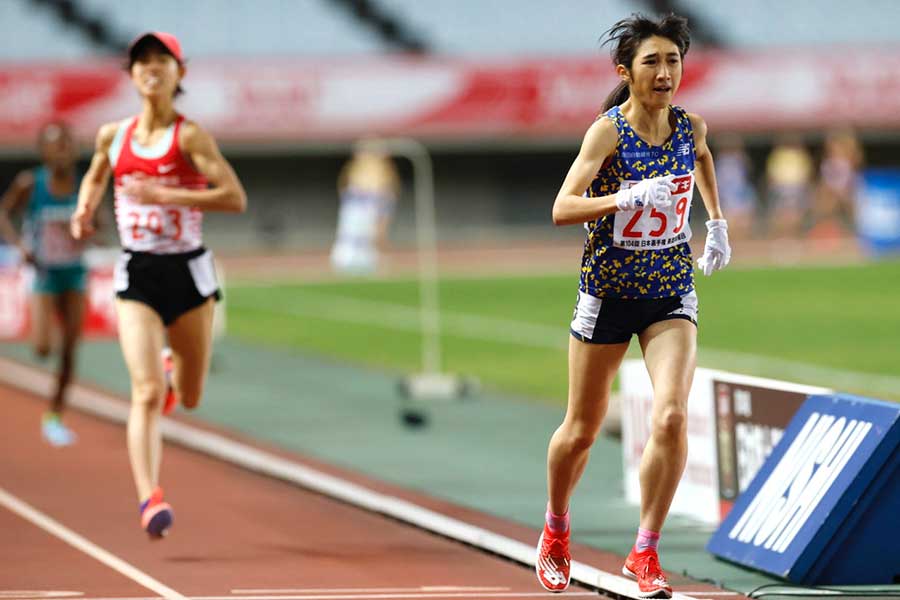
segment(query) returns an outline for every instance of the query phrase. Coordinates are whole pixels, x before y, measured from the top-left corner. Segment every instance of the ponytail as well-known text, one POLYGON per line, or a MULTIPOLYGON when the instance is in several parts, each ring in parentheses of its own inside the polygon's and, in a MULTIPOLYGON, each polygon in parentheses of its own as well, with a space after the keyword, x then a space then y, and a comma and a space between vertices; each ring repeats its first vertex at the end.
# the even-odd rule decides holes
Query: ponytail
POLYGON ((604 102, 602 112, 604 113, 612 108, 625 102, 629 98, 630 94, 628 85, 626 82, 622 81, 611 91, 604 102))

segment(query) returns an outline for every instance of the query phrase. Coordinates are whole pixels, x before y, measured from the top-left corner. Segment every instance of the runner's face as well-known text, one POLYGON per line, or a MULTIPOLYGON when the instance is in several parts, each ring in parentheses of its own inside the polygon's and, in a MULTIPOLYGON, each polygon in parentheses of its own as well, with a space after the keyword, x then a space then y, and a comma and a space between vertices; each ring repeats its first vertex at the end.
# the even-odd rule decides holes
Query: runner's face
POLYGON ((631 96, 646 106, 653 108, 664 108, 671 104, 672 99, 679 86, 682 73, 682 60, 676 44, 665 37, 652 36, 642 42, 638 48, 630 70, 621 68, 618 73, 629 82, 631 96))
POLYGON ((43 161, 46 165, 52 169, 67 169, 75 162, 75 147, 71 138, 65 130, 58 126, 54 125, 49 125, 43 134, 40 149, 43 161))
POLYGON ((165 97, 170 98, 174 97, 174 93, 184 74, 184 67, 170 54, 157 44, 149 44, 143 48, 139 50, 131 67, 131 78, 140 95, 147 98, 165 97))

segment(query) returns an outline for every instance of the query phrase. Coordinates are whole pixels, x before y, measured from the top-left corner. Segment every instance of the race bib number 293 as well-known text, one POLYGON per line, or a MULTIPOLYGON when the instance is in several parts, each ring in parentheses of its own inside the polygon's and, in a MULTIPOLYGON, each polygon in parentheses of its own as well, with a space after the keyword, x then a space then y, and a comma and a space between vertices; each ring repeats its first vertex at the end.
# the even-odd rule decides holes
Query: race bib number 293
MULTIPOLYGON (((692 235, 689 223, 691 200, 693 195, 694 179, 693 174, 675 177, 673 181, 678 187, 671 194, 672 202, 667 208, 646 208, 629 211, 619 211, 615 213, 613 246, 631 250, 643 250, 667 248, 689 241, 692 235)), ((622 181, 622 189, 626 189, 638 183, 637 181, 622 181)))

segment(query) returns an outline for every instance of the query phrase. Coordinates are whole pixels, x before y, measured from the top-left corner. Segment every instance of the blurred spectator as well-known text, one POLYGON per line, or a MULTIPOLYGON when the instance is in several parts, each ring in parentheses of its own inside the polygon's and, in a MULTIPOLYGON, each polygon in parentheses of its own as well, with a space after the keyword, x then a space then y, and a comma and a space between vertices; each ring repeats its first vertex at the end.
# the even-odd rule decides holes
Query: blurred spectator
POLYGON ((789 237, 800 237, 803 232, 804 220, 810 207, 813 175, 813 161, 809 152, 798 136, 782 136, 769 155, 766 166, 766 180, 768 196, 768 233, 776 238, 789 237))
POLYGON ((810 214, 810 235, 821 238, 845 237, 854 233, 854 209, 859 182, 860 172, 863 165, 863 154, 859 141, 851 129, 835 129, 828 134, 825 141, 816 192, 810 214))
POLYGON ((743 140, 738 135, 724 135, 718 137, 717 150, 715 154, 716 173, 721 206, 728 219, 729 236, 733 239, 746 239, 754 233, 756 216, 758 211, 758 195, 751 181, 751 161, 744 148, 743 140))
POLYGON ((336 238, 331 254, 332 267, 337 271, 346 274, 368 274, 374 272, 378 266, 379 254, 383 249, 399 191, 400 181, 394 162, 381 144, 376 139, 366 139, 357 144, 353 155, 341 171, 338 180, 340 202, 336 238))

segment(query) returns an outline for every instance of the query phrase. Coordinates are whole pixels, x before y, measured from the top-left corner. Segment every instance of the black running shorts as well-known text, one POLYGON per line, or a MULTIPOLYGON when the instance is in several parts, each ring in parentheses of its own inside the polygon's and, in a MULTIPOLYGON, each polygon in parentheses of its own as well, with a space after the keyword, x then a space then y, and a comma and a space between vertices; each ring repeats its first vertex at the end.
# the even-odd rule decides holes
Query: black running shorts
POLYGON ((221 296, 215 272, 212 253, 203 247, 189 252, 177 254, 158 254, 124 249, 115 266, 114 283, 117 297, 142 302, 157 312, 166 326, 170 325, 181 315, 203 304, 210 297, 220 300, 221 296))

